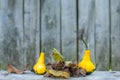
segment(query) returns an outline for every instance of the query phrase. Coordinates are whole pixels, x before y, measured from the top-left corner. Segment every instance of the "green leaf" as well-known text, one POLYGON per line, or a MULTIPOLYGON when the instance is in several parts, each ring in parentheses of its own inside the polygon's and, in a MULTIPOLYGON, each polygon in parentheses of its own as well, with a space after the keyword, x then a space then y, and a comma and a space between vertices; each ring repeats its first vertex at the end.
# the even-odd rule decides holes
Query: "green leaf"
POLYGON ((59 51, 58 51, 54 48, 53 47, 52 54, 53 58, 56 62, 65 61, 64 57, 61 55, 59 51))

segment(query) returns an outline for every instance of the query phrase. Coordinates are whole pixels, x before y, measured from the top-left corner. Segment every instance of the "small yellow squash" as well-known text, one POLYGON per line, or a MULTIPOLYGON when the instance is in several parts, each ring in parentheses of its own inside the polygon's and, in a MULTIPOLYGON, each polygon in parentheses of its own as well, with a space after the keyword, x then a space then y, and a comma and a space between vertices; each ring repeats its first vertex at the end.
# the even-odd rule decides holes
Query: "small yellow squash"
POLYGON ((90 50, 85 50, 83 59, 82 60, 78 65, 79 68, 81 68, 85 69, 87 73, 90 73, 94 71, 95 70, 95 66, 90 59, 90 50))
POLYGON ((86 73, 90 73, 94 71, 95 70, 95 66, 91 60, 90 57, 90 50, 88 49, 88 45, 87 44, 82 37, 82 40, 86 47, 86 50, 84 52, 84 56, 81 62, 79 62, 78 67, 81 68, 85 69, 86 71, 86 73))
POLYGON ((46 67, 44 63, 44 52, 41 52, 40 56, 36 64, 34 65, 33 69, 36 74, 44 74, 46 71, 46 67))

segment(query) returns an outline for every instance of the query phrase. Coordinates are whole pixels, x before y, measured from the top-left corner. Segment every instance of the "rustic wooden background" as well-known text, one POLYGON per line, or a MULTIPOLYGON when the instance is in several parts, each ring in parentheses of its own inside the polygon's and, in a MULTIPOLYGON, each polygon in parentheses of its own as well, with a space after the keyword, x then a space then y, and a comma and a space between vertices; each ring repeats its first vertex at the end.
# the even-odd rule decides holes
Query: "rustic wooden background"
POLYGON ((84 46, 84 45, 78 36, 82 33, 83 38, 86 40, 91 50, 91 59, 95 64, 96 62, 97 69, 95 70, 109 70, 110 67, 114 70, 120 70, 120 15, 120 0, 0 0, 0 69, 6 69, 7 64, 9 63, 13 64, 19 68, 21 68, 28 63, 29 63, 31 68, 39 56, 40 51, 42 51, 44 47, 45 49, 45 61, 46 63, 52 61, 51 53, 53 48, 55 48, 60 51, 67 60, 76 60, 80 61, 83 56, 84 46), (84 33, 81 32, 84 31, 84 33))

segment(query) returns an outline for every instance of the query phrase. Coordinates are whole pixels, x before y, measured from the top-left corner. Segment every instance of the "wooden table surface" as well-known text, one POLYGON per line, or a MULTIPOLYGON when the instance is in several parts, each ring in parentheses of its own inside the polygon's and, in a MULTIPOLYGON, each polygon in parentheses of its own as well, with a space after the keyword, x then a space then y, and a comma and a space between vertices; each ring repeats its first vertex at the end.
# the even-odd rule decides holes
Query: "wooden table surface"
POLYGON ((105 71, 95 71, 95 72, 91 74, 86 76, 87 77, 79 77, 75 78, 77 77, 72 77, 69 79, 65 79, 51 78, 44 77, 43 75, 37 75, 32 72, 28 71, 27 71, 23 74, 11 74, 11 73, 7 75, 7 73, 6 75, 7 71, 0 71, 0 80, 120 80, 120 71, 115 71, 111 72, 105 71))

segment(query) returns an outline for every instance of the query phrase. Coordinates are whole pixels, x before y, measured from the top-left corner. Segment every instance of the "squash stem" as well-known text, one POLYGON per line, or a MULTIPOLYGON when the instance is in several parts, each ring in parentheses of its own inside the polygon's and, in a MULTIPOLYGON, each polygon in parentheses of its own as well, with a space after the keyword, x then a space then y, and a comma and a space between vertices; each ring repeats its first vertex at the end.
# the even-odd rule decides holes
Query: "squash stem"
POLYGON ((85 44, 86 50, 88 50, 88 46, 84 39, 82 39, 83 43, 85 44))

